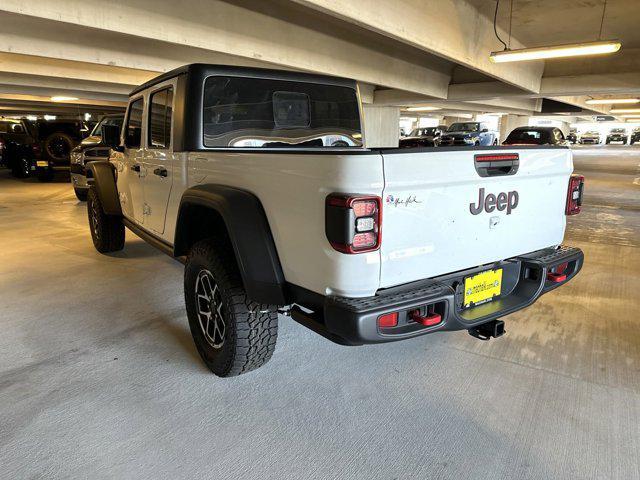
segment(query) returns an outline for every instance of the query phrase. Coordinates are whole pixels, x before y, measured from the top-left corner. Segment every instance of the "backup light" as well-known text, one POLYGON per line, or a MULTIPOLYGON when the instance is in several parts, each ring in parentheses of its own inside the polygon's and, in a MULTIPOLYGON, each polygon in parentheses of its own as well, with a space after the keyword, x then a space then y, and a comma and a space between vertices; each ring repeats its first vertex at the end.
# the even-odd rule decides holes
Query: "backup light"
POLYGON ((607 54, 616 52, 620 50, 622 44, 618 41, 612 40, 610 41, 603 41, 542 47, 517 49, 511 50, 495 51, 490 54, 490 60, 495 63, 538 60, 544 59, 583 56, 607 54))
POLYGON ((356 228, 357 232, 366 232, 374 230, 375 222, 373 217, 366 217, 364 218, 357 218, 356 223, 356 228))

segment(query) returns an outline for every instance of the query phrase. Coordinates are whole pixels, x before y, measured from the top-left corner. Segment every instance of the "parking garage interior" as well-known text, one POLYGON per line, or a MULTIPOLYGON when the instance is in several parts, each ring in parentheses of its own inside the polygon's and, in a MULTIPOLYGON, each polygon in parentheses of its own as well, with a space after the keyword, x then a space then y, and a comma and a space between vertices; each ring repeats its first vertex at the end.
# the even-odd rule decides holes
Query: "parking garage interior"
MULTIPOLYGON (((627 479, 640 477, 640 183, 640 3, 632 0, 551 1, 409 0, 404 2, 304 0, 154 1, 4 0, 0 5, 0 171, 0 461, 5 478, 327 478, 627 479), (106 116, 125 116, 131 91, 158 75, 191 63, 265 68, 340 77, 357 82, 365 149, 399 149, 418 130, 476 121, 494 135, 487 151, 509 152, 512 145, 500 146, 515 128, 560 130, 560 147, 572 151, 573 171, 586 179, 580 215, 567 216, 564 242, 584 251, 584 266, 575 279, 524 309, 503 317, 506 334, 481 342, 464 331, 435 333, 398 342, 352 347, 334 344, 280 311, 277 348, 268 364, 246 375, 219 379, 202 363, 190 334, 183 291, 184 266, 128 231, 124 250, 104 255, 94 250, 85 200, 72 181, 73 148, 103 131, 94 127, 106 116), (611 54, 499 63, 491 60, 492 53, 606 41, 621 45, 611 54), (5 136, 19 123, 30 138, 23 156, 9 158, 5 136)), ((432 139, 423 146, 436 156, 450 148, 432 139)), ((471 143, 468 152, 485 148, 471 143)))

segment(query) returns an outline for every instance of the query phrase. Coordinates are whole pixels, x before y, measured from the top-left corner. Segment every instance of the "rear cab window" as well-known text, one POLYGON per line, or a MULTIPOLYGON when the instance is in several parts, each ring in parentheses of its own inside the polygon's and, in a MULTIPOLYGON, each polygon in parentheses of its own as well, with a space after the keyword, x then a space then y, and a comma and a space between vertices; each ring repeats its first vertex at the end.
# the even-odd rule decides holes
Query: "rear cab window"
POLYGON ((282 80, 225 76, 211 76, 205 80, 203 106, 203 143, 205 147, 230 148, 275 148, 298 147, 316 148, 333 147, 362 147, 362 141, 359 104, 356 90, 348 87, 282 80))

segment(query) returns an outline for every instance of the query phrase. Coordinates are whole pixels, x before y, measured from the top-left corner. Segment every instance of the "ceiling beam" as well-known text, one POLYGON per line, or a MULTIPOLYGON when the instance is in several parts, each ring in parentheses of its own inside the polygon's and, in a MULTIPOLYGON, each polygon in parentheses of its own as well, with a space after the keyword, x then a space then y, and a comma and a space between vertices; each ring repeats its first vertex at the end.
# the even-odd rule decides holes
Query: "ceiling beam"
POLYGON ((392 89, 385 89, 374 91, 374 104, 382 106, 387 105, 399 105, 404 106, 419 105, 432 106, 444 109, 478 112, 502 112, 518 114, 530 114, 536 111, 540 111, 541 105, 541 100, 536 98, 510 98, 477 100, 467 101, 456 101, 436 99, 392 89))
POLYGON ((119 67, 164 71, 182 64, 209 58, 214 54, 227 60, 233 57, 247 63, 256 63, 352 78, 367 83, 397 88, 442 98, 446 96, 451 73, 414 62, 410 55, 369 38, 364 39, 349 30, 327 21, 328 17, 282 2, 227 2, 220 0, 191 2, 188 9, 180 2, 169 0, 60 0, 53 2, 46 0, 3 0, 0 4, 5 19, 1 17, 0 50, 119 67))
MULTIPOLYGON (((297 3, 356 25, 472 69, 528 91, 535 92, 539 89, 544 63, 540 61, 506 64, 494 64, 489 59, 489 53, 500 46, 494 34, 492 21, 486 16, 479 13, 474 6, 463 0, 440 0, 435 5, 427 4, 422 0, 405 0, 401 2, 393 2, 362 0, 293 0, 297 3)), ((512 37, 512 49, 524 46, 512 37)), ((500 27, 499 32, 506 36, 500 27)))
POLYGON ((99 105, 106 101, 111 102, 115 102, 124 105, 128 102, 128 95, 98 92, 81 91, 79 90, 59 89, 43 87, 8 85, 0 83, 0 98, 4 98, 8 94, 14 94, 34 96, 49 98, 57 96, 74 97, 80 99, 77 101, 71 101, 67 103, 95 104, 99 105))
MULTIPOLYGON (((31 75, 46 77, 94 81, 125 85, 138 85, 156 76, 158 72, 98 64, 90 62, 75 61, 21 54, 0 52, 0 72, 14 74, 31 75)), ((3 46, 0 42, 0 50, 3 46)))
POLYGON ((93 81, 59 77, 0 72, 0 84, 7 85, 41 88, 65 90, 66 91, 89 92, 99 92, 120 95, 127 95, 134 89, 136 85, 132 85, 93 81))

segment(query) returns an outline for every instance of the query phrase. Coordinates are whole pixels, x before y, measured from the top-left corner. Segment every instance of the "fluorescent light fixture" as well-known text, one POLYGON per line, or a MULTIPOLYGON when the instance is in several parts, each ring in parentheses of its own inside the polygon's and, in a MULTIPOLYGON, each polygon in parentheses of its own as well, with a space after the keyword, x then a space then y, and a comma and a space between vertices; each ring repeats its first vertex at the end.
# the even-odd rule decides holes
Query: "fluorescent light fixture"
POLYGON ((640 99, 634 98, 616 98, 612 99, 590 99, 585 101, 585 103, 592 105, 620 104, 632 104, 639 103, 640 99))
POLYGON ((62 96, 52 96, 51 99, 52 101, 56 102, 75 101, 80 99, 76 97, 62 96))
POLYGON ((44 115, 44 119, 47 120, 55 120, 57 117, 54 115, 44 115))
POLYGON ((37 116, 32 115, 28 115, 26 118, 31 121, 35 121, 37 120, 37 116))
POLYGON ((610 112, 613 113, 640 113, 640 108, 626 108, 621 109, 611 109, 610 112))
POLYGON ((422 111, 434 111, 441 110, 441 108, 439 107, 428 106, 424 106, 422 107, 411 107, 407 108, 407 111, 417 112, 422 111))
POLYGON ((633 114, 629 115, 621 115, 622 118, 639 118, 640 120, 640 114, 633 114))
POLYGON ((490 55, 490 60, 495 63, 538 60, 543 59, 568 57, 594 55, 614 53, 621 49, 621 43, 618 41, 599 41, 594 42, 541 47, 499 51, 492 52, 490 55))

